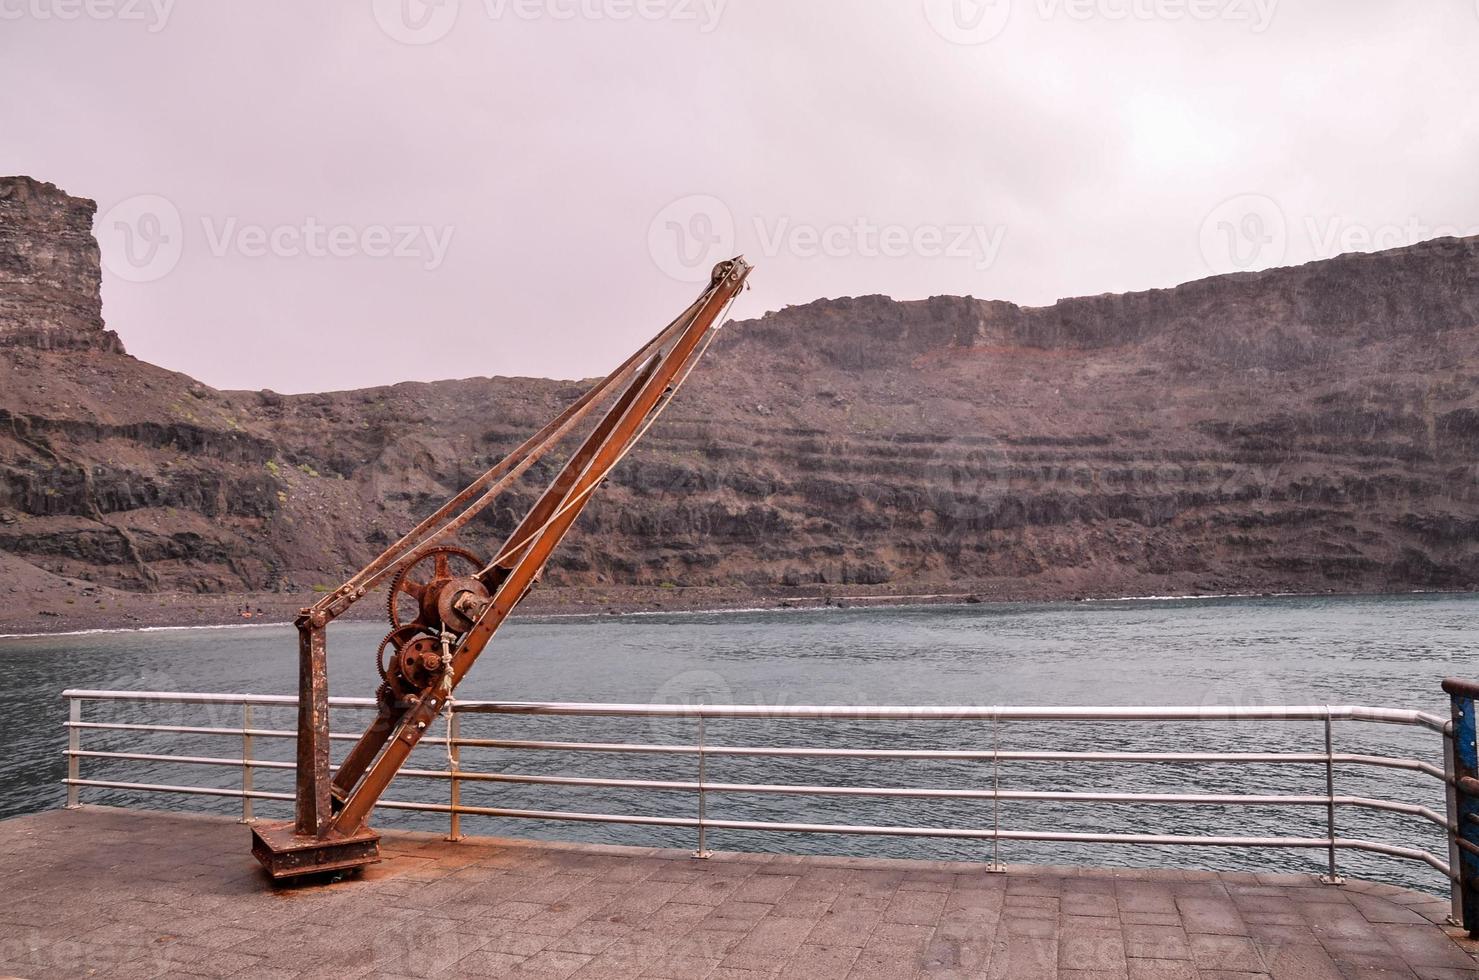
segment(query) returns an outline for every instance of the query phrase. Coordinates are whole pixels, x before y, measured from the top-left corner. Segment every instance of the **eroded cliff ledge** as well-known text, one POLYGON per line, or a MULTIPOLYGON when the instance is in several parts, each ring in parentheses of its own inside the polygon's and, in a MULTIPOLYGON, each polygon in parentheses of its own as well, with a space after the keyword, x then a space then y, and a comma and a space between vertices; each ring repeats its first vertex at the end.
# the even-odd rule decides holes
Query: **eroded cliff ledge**
POLYGON ((48 350, 93 349, 123 354, 123 347, 116 334, 105 329, 101 309, 101 274, 98 248, 91 229, 96 206, 92 201, 71 197, 53 185, 25 177, 0 177, 0 346, 24 346, 48 350))

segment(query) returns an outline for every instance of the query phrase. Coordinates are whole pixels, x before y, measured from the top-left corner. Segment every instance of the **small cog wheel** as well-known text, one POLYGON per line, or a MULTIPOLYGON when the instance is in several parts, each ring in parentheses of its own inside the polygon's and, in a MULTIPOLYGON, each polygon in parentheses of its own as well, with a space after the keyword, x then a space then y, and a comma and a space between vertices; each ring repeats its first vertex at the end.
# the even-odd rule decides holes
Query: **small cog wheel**
POLYGON ((399 652, 403 645, 415 637, 419 631, 417 627, 408 625, 392 629, 382 640, 377 648, 376 665, 381 680, 388 684, 392 683, 385 653, 388 646, 392 649, 392 657, 399 652))

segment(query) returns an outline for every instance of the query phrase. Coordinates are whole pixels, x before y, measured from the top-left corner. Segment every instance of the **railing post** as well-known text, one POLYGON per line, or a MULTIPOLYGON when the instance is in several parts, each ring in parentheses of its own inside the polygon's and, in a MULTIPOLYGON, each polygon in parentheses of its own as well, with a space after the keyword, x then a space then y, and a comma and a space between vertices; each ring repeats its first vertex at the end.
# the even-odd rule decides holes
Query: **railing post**
POLYGON ((460 792, 461 788, 460 771, 460 715, 455 708, 450 712, 446 729, 448 762, 452 774, 450 780, 450 808, 448 841, 457 842, 463 839, 460 826, 460 792))
POLYGON ((993 744, 993 822, 992 859, 987 870, 992 873, 1005 873, 1007 867, 1001 862, 1000 851, 1000 758, 1001 749, 1000 728, 1000 715, 997 711, 992 718, 993 744))
POLYGON ((1458 829, 1460 824, 1455 755, 1454 722, 1450 721, 1444 728, 1444 778, 1445 784, 1448 855, 1450 874, 1449 886, 1450 892, 1450 913, 1447 920, 1451 926, 1462 926, 1464 921, 1462 889, 1459 883, 1462 866, 1462 851, 1458 844, 1458 829))
POLYGON ((1324 725, 1326 789, 1327 789, 1327 831, 1328 837, 1327 874, 1320 877, 1321 882, 1328 885, 1344 885, 1344 879, 1338 874, 1336 838, 1336 811, 1334 785, 1333 717, 1327 704, 1324 725))
POLYGON ((701 708, 698 717, 698 838, 697 847, 692 856, 698 859, 708 859, 713 855, 706 845, 706 793, 705 789, 706 767, 705 717, 701 708))
POLYGON ((1479 937, 1479 748, 1476 744, 1475 698, 1479 695, 1479 683, 1449 678, 1441 686, 1450 696, 1452 717, 1451 748, 1453 759, 1451 789, 1455 796, 1454 829, 1450 830, 1451 843, 1458 856, 1456 867, 1457 881, 1452 885, 1458 892, 1455 905, 1463 926, 1471 937, 1479 937))
POLYGON ((253 737, 251 733, 253 726, 253 707, 249 702, 242 705, 242 757, 243 761, 241 782, 242 798, 242 809, 240 823, 250 823, 254 820, 253 801, 252 793, 254 789, 253 781, 253 737))
POLYGON ((66 809, 75 809, 80 807, 80 787, 76 782, 80 777, 80 758, 77 754, 80 750, 80 741, 81 729, 77 726, 81 719, 82 700, 74 697, 69 699, 68 760, 67 772, 68 778, 66 809))

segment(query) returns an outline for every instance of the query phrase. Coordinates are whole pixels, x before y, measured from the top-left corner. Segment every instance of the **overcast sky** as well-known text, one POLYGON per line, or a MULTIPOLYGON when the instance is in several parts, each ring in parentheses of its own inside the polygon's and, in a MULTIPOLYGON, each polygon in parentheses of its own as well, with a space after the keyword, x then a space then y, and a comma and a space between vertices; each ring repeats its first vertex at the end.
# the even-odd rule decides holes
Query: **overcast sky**
POLYGON ((0 172, 29 174, 98 201, 106 318, 134 355, 223 387, 306 391, 490 374, 583 377, 605 372, 690 300, 713 260, 743 250, 758 267, 735 315, 748 316, 821 297, 878 293, 913 299, 947 292, 1040 305, 1067 296, 1168 286, 1223 271, 1271 266, 1479 229, 1479 5, 1473 0, 456 0, 359 0, 318 4, 281 0, 0 0, 0 172))

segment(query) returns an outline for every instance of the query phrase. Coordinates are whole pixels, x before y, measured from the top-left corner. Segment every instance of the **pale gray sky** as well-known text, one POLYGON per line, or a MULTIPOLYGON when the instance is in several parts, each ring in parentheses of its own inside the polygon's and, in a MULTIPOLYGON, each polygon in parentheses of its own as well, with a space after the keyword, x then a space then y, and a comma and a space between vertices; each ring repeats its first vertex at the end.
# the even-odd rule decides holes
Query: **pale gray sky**
POLYGON ((1039 304, 1064 296, 1165 286, 1236 268, 1256 268, 1479 229, 1479 4, 1474 0, 423 0, 313 4, 290 0, 0 0, 0 173, 27 173, 99 202, 106 317, 135 355, 219 386, 303 391, 495 373, 576 377, 603 373, 693 297, 692 278, 722 252, 744 251, 758 267, 736 316, 828 296, 965 294, 1039 304))

